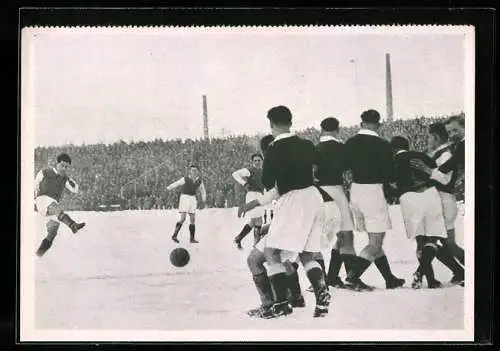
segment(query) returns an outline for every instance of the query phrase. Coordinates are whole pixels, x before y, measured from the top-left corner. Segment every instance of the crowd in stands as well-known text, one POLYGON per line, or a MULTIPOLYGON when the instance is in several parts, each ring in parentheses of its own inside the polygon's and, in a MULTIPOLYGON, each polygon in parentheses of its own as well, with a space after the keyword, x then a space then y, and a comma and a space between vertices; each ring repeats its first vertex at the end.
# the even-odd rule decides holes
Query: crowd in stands
MULTIPOLYGON (((230 177, 233 171, 249 164, 251 154, 257 151, 261 135, 256 135, 194 140, 157 140, 146 142, 119 142, 109 145, 103 144, 74 146, 38 147, 35 151, 35 172, 48 165, 54 165, 57 154, 66 151, 73 159, 71 174, 78 182, 81 190, 78 194, 64 197, 63 201, 71 210, 155 209, 167 209, 176 208, 179 196, 177 191, 166 192, 166 186, 185 175, 190 164, 197 164, 200 168, 207 193, 207 207, 236 207, 244 200, 244 190, 230 177)), ((438 120, 443 120, 447 117, 423 118, 386 122, 381 126, 380 135, 387 139, 397 135, 403 135, 410 140, 411 148, 420 151, 426 151, 428 125, 438 120)), ((296 133, 316 143, 319 141, 319 129, 311 128, 296 133)), ((359 127, 343 127, 340 132, 340 139, 344 141, 356 133, 359 127)), ((463 188, 457 195, 459 199, 463 199, 463 188)))

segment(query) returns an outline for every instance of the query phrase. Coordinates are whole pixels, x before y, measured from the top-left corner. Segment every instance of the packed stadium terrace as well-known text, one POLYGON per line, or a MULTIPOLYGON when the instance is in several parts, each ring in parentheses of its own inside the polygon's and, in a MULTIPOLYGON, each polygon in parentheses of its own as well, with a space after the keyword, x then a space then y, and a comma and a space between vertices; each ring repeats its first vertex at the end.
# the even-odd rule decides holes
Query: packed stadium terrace
MULTIPOLYGON (((190 164, 196 164, 200 167, 207 192, 207 207, 231 207, 238 206, 244 198, 244 190, 230 177, 233 171, 247 165, 251 154, 257 151, 261 135, 254 136, 233 136, 220 139, 202 140, 157 140, 146 142, 120 142, 109 145, 101 144, 74 146, 40 147, 35 150, 35 172, 48 165, 54 165, 56 156, 62 152, 68 153, 73 159, 71 175, 79 183, 80 191, 76 196, 65 196, 62 201, 72 210, 104 211, 130 209, 170 209, 176 207, 178 199, 177 192, 166 192, 167 185, 182 177, 190 164)), ((409 139, 411 148, 420 151, 426 151, 428 126, 433 122, 445 120, 452 116, 427 118, 423 117, 409 120, 398 120, 384 123, 379 131, 381 136, 388 139, 396 135, 403 135, 409 139)), ((297 133, 315 143, 319 142, 319 130, 312 128, 297 133)), ((343 127, 340 133, 340 139, 344 141, 356 133, 359 127, 343 127)), ((457 190, 457 199, 463 200, 463 186, 457 190)))

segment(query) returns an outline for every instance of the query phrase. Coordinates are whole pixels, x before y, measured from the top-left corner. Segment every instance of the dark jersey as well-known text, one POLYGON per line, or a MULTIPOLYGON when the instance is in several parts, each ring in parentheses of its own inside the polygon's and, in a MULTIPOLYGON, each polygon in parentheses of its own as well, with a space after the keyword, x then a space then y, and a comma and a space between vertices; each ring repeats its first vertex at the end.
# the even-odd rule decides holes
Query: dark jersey
POLYGON ((422 160, 429 168, 435 168, 436 164, 430 157, 423 153, 414 151, 406 151, 398 154, 394 157, 394 164, 393 179, 397 186, 397 196, 400 196, 408 192, 421 192, 433 186, 433 183, 430 179, 428 174, 422 171, 412 168, 409 160, 416 159, 422 160))
POLYGON ((63 176, 55 172, 53 168, 46 168, 42 170, 43 178, 39 184, 36 193, 36 197, 41 196, 47 196, 59 202, 62 197, 63 193, 66 183, 69 179, 67 176, 63 176))
POLYGON ((200 186, 202 182, 201 177, 194 181, 188 176, 185 176, 184 179, 185 183, 183 184, 181 189, 181 193, 187 195, 196 195, 197 190, 200 186))
POLYGON ((378 136, 363 134, 358 134, 348 139, 345 145, 344 151, 345 168, 352 170, 352 178, 353 182, 361 184, 382 184, 388 181, 391 176, 392 164, 392 153, 388 141, 378 136))
POLYGON ((316 176, 318 180, 318 185, 343 185, 343 173, 345 169, 343 151, 344 153, 344 144, 334 140, 329 140, 327 141, 321 142, 317 145, 318 161, 316 176))
POLYGON ((246 189, 249 191, 262 193, 264 191, 264 187, 262 183, 262 169, 258 169, 252 166, 247 168, 250 173, 250 176, 248 177, 247 184, 248 188, 246 189))
POLYGON ((317 164, 317 155, 315 147, 311 141, 303 139, 295 135, 275 140, 267 150, 264 159, 262 182, 265 188, 269 190, 276 186, 280 196, 290 191, 306 188, 313 185, 313 165, 317 164))

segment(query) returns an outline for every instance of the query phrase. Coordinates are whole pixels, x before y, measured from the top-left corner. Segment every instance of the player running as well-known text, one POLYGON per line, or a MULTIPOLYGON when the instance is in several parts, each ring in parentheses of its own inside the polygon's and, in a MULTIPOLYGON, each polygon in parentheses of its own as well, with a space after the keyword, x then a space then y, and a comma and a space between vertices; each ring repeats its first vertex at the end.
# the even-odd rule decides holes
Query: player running
POLYGON ((65 213, 62 207, 59 203, 63 195, 64 189, 68 189, 71 193, 78 193, 79 188, 77 183, 67 175, 71 164, 71 159, 67 154, 63 153, 57 156, 57 162, 56 166, 52 168, 48 167, 39 171, 35 179, 35 210, 47 219, 46 225, 47 235, 42 241, 36 253, 40 257, 44 255, 51 247, 58 232, 59 224, 63 223, 69 227, 74 234, 84 227, 86 223, 76 223, 69 215, 65 213))
POLYGON ((172 239, 174 242, 179 243, 177 236, 186 218, 186 213, 189 214, 190 222, 189 226, 190 238, 190 243, 199 243, 195 238, 195 212, 197 208, 197 201, 196 194, 199 190, 204 207, 206 200, 206 191, 201 177, 201 173, 197 165, 190 165, 189 174, 181 178, 167 187, 167 192, 176 188, 181 187, 181 194, 179 200, 179 205, 178 210, 180 214, 180 220, 176 223, 172 239))
MULTIPOLYGON (((248 167, 240 169, 232 173, 232 177, 247 191, 245 199, 245 203, 259 198, 263 195, 264 187, 261 183, 263 158, 261 154, 257 153, 251 156, 252 165, 248 167)), ((254 230, 254 246, 260 235, 260 231, 263 224, 264 207, 259 206, 245 214, 249 221, 244 226, 239 234, 235 237, 234 241, 238 249, 242 250, 241 242, 252 229, 254 230)))

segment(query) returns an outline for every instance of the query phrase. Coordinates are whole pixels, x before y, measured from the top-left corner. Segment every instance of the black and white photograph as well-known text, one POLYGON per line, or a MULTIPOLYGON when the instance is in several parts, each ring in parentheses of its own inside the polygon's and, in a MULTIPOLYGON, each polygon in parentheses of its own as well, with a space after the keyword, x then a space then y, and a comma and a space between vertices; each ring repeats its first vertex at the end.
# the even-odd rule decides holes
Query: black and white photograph
POLYGON ((20 341, 473 341, 474 335, 474 127, 475 46, 473 26, 316 26, 292 26, 24 27, 21 32, 21 84, 20 341))

